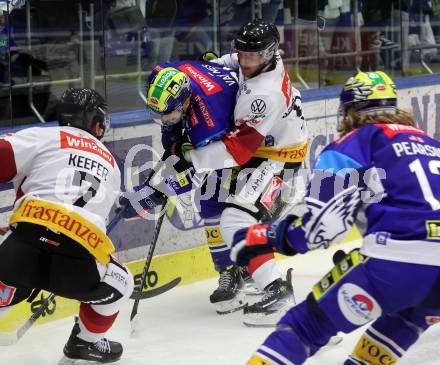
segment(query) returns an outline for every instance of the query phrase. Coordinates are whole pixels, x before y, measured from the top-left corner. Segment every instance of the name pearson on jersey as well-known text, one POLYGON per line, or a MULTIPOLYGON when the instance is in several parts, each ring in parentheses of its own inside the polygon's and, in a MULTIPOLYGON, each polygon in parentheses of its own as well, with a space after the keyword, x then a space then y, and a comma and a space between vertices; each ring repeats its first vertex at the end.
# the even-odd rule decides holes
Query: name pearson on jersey
POLYGON ((405 142, 397 142, 392 144, 393 149, 397 157, 402 157, 402 155, 407 156, 420 155, 432 157, 440 157, 440 148, 429 145, 425 145, 420 143, 413 142, 409 142, 403 141, 405 142))

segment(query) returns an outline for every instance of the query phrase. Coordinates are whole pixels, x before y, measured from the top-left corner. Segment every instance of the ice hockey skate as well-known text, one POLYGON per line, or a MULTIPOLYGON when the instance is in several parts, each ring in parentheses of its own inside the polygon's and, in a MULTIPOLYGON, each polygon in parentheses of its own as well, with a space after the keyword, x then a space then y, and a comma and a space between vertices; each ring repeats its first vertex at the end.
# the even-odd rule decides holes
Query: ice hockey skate
POLYGON ((94 343, 85 341, 77 337, 80 331, 79 324, 76 322, 72 330, 72 332, 63 350, 65 356, 60 360, 59 365, 82 364, 112 363, 119 360, 123 351, 122 345, 118 342, 110 341, 104 338, 94 343))
POLYGON ((243 290, 245 285, 240 273, 239 267, 235 266, 231 266, 219 272, 221 273, 218 281, 219 285, 217 289, 210 295, 210 301, 214 306, 218 314, 227 314, 244 308, 247 303, 246 299, 246 295, 243 290))
POLYGON ((259 289, 256 284, 252 277, 248 274, 247 267, 243 266, 239 267, 241 277, 244 282, 244 286, 241 290, 246 294, 244 295, 256 296, 263 295, 264 291, 259 289))
POLYGON ((286 282, 279 278, 267 286, 261 299, 255 303, 244 308, 244 318, 243 323, 248 326, 255 327, 268 327, 275 326, 279 320, 295 303, 293 288, 291 282, 291 273, 292 269, 289 269, 287 273, 286 282))

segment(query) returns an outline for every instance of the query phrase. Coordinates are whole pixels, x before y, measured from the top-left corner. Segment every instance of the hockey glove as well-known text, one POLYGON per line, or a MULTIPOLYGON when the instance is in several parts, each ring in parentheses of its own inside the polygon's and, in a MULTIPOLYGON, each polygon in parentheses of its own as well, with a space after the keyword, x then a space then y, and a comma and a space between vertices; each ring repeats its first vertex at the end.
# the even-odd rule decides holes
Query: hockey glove
POLYGON ((206 51, 208 52, 204 52, 199 58, 199 61, 204 61, 211 62, 219 58, 217 54, 213 51, 206 51))
POLYGON ((190 150, 194 149, 193 145, 185 140, 181 140, 172 144, 165 152, 162 158, 164 161, 171 156, 175 156, 175 162, 173 161, 174 168, 176 172, 181 173, 186 171, 192 168, 189 152, 190 150))
POLYGON ((282 254, 291 256, 297 253, 286 240, 287 228, 292 221, 297 218, 294 216, 290 216, 279 222, 265 223, 252 226, 247 229, 241 229, 236 232, 233 239, 231 254, 231 259, 240 266, 247 265, 250 260, 255 257, 261 255, 274 252, 275 251, 282 254))
POLYGON ((234 235, 231 252, 231 260, 235 262, 240 266, 248 265, 249 261, 253 258, 268 253, 273 253, 274 249, 273 246, 267 236, 267 231, 270 226, 269 224, 260 224, 252 226, 248 229, 239 229, 234 235))
POLYGON ((143 216, 156 207, 162 205, 166 202, 167 198, 166 196, 157 190, 149 186, 148 182, 144 182, 144 183, 134 187, 132 192, 126 192, 120 196, 118 204, 118 210, 123 210, 122 217, 126 219, 137 219, 143 216))

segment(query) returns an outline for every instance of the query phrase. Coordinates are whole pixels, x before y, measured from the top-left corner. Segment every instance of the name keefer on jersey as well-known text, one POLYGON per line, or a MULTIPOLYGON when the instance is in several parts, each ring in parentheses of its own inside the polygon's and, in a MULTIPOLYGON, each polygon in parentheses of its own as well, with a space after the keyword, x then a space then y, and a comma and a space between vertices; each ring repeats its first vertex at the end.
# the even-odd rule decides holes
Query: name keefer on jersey
POLYGON ((43 128, 38 127, 25 129, 13 134, 9 133, 0 137, 0 153, 1 159, 0 182, 13 181, 16 192, 15 210, 23 199, 30 197, 52 202, 76 212, 97 226, 105 233, 105 221, 115 200, 119 193, 121 179, 119 169, 110 151, 97 139, 90 134, 77 128, 65 127, 51 127, 43 128))
MULTIPOLYGON (((234 127, 220 142, 211 144, 201 149, 190 151, 192 161, 196 169, 220 169, 239 165, 243 165, 253 157, 258 157, 287 162, 302 162, 305 158, 307 150, 307 132, 301 106, 301 95, 292 85, 281 59, 279 59, 274 70, 262 73, 248 80, 244 80, 240 70, 239 79, 240 86, 234 111, 234 127)), ((217 60, 219 64, 236 69, 239 67, 237 54, 223 56, 217 60)))

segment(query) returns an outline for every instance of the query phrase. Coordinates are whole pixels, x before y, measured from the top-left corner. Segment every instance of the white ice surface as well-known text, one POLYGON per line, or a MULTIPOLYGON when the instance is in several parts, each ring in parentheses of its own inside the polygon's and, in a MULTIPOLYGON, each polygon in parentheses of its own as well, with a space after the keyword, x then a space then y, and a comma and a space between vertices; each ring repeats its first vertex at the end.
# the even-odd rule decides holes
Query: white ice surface
MULTIPOLYGON (((241 322, 242 316, 239 312, 224 316, 220 316, 215 313, 208 300, 209 295, 216 285, 216 280, 212 279, 187 286, 178 287, 158 297, 142 301, 139 309, 137 329, 134 335, 130 334, 129 316, 131 309, 131 301, 123 309, 108 337, 123 343, 125 352, 118 364, 131 365, 139 364, 152 365, 243 365, 252 353, 272 329, 265 328, 247 328, 241 322)), ((62 356, 62 349, 72 328, 73 320, 69 318, 32 328, 16 345, 0 348, 0 364, 17 365, 56 365, 62 356)), ((331 255, 335 249, 330 249, 288 259, 280 262, 281 271, 285 273, 288 267, 294 267, 293 278, 294 288, 297 300, 303 300, 313 284, 326 272, 331 268, 331 255)), ((440 365, 440 326, 434 326, 422 336, 421 340, 409 351, 401 365, 440 365)), ((344 362, 360 335, 360 330, 344 337, 344 341, 339 345, 323 350, 307 361, 306 365, 338 365, 344 362)), ((411 295, 410 288, 407 295, 411 295)))

